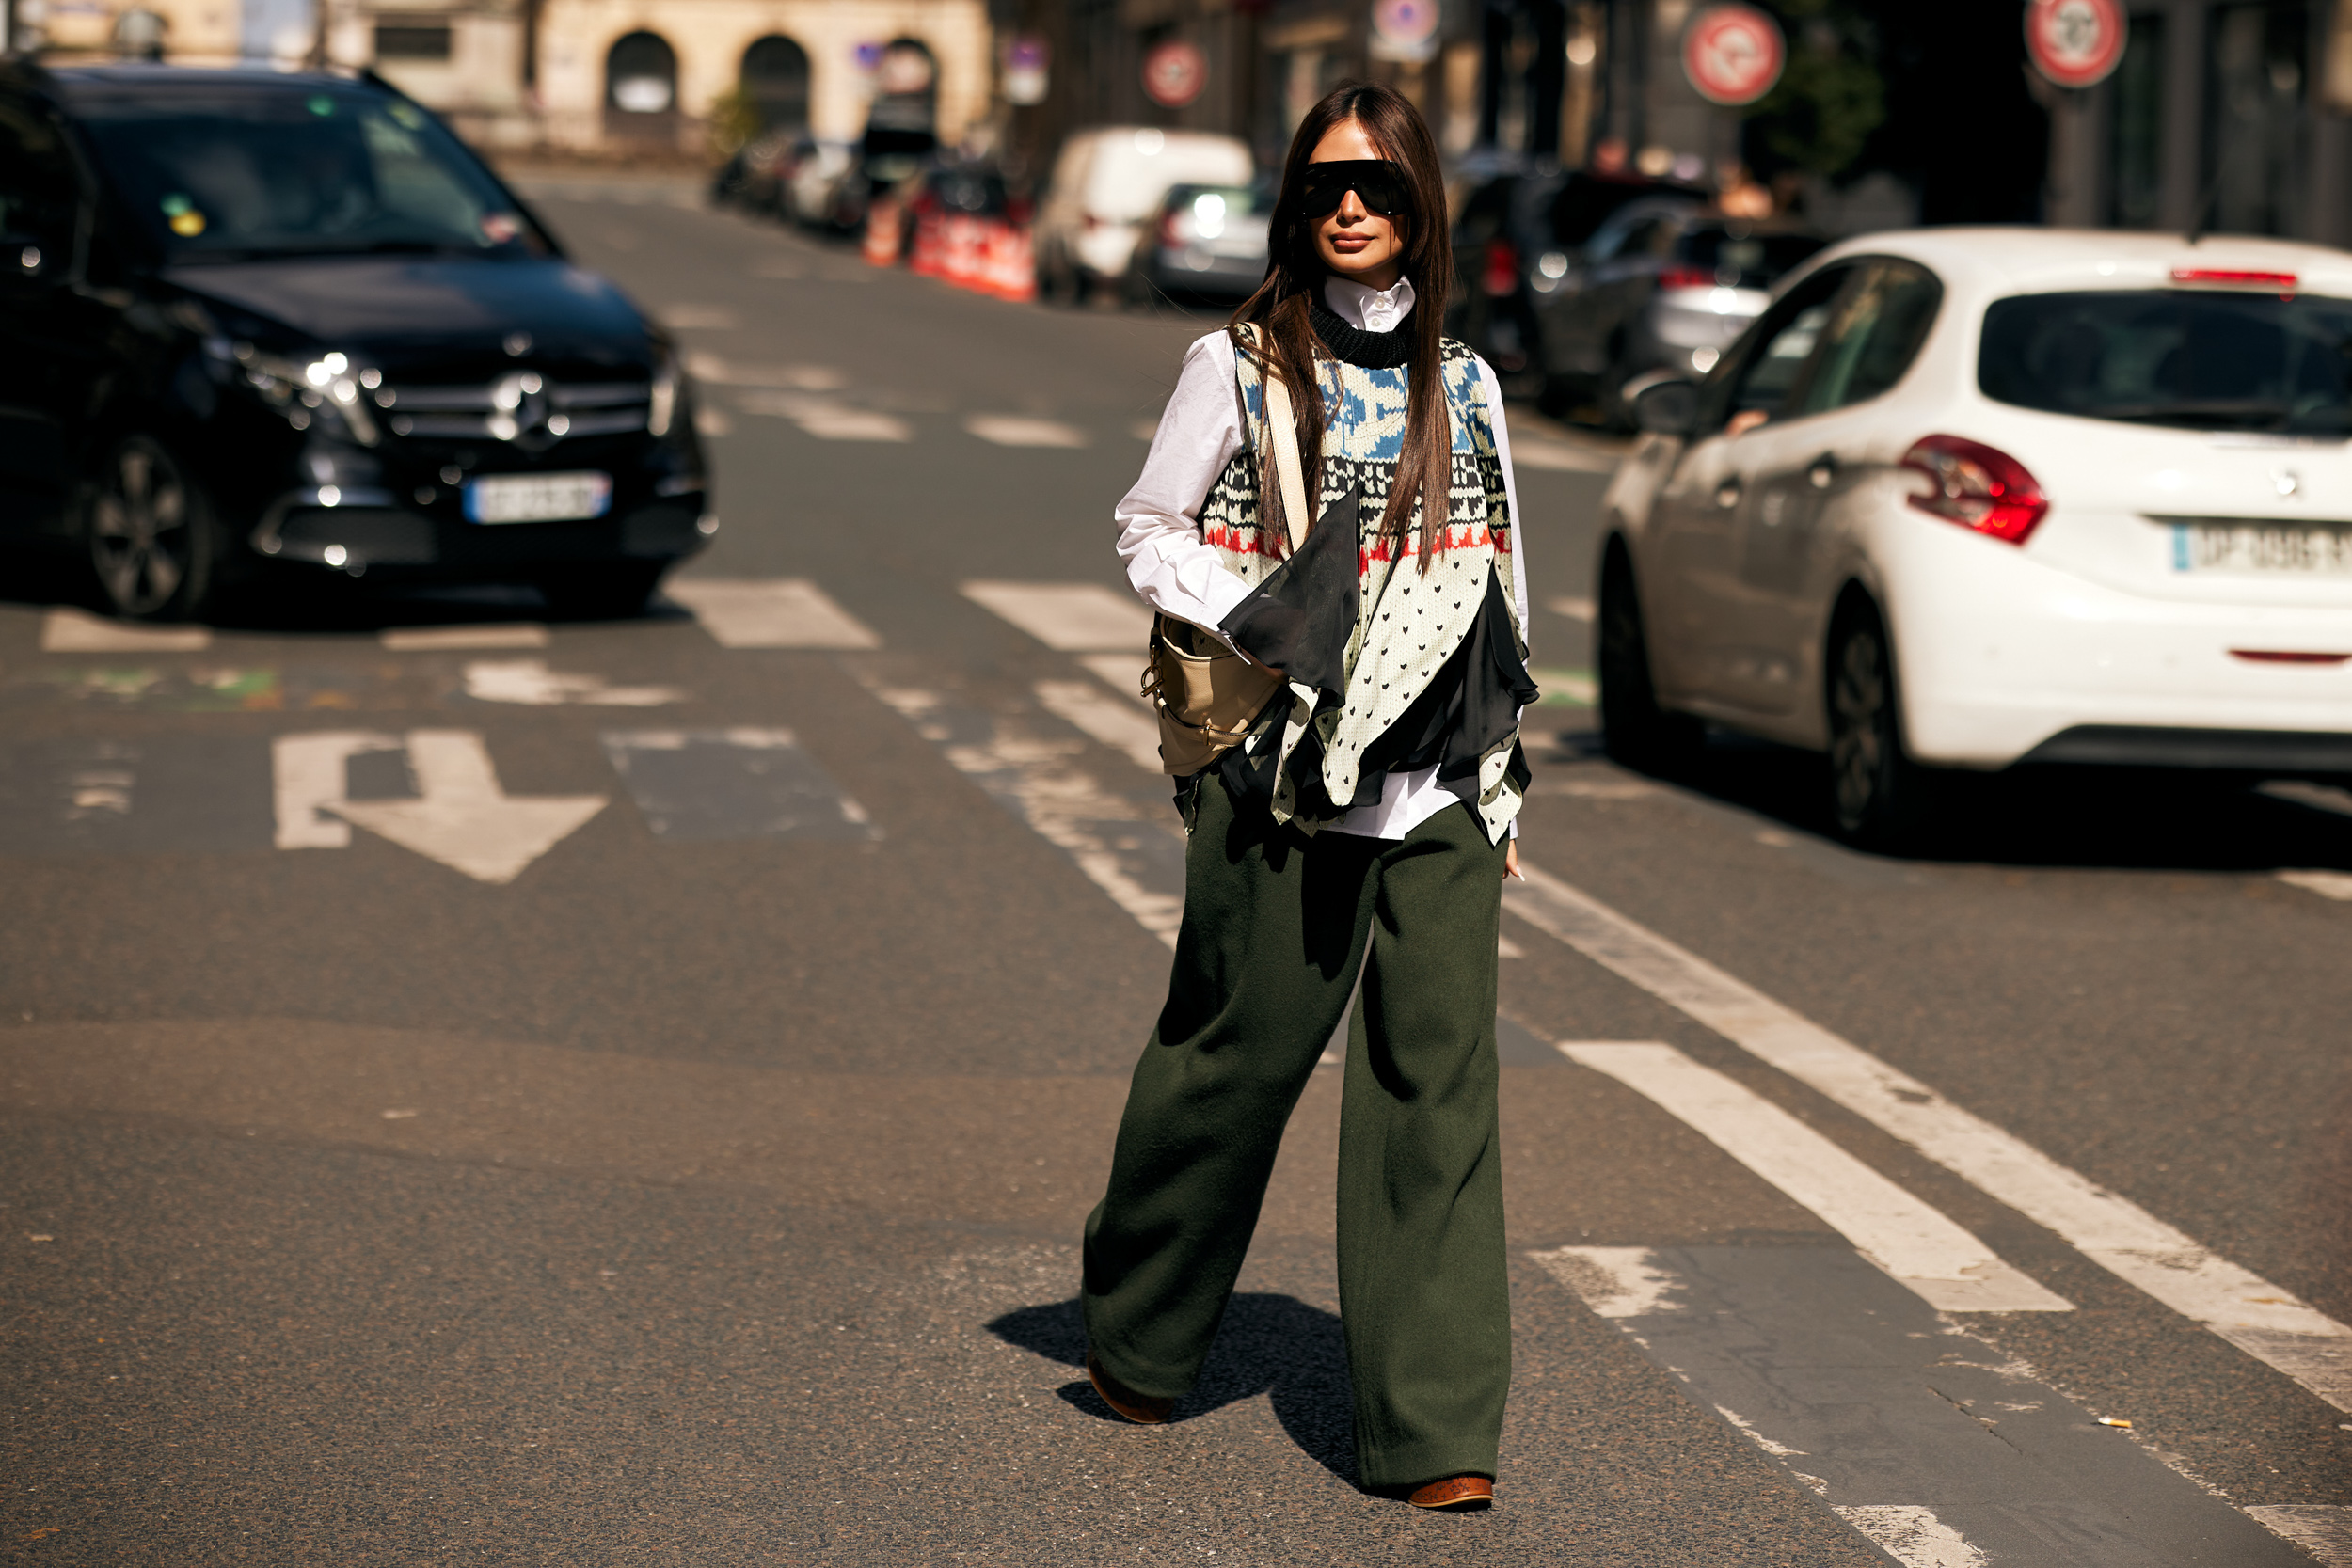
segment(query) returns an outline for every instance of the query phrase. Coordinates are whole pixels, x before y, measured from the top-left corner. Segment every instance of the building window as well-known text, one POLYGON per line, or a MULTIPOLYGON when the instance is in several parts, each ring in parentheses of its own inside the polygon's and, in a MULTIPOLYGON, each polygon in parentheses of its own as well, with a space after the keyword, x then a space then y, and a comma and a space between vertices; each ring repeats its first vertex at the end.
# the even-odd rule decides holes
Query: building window
POLYGON ((2272 0, 2268 3, 2221 5, 2208 11, 2205 173, 2213 201, 2207 226, 2218 231, 2295 236, 2304 231, 2302 192, 2307 115, 2305 110, 2311 15, 2306 0, 2272 0))
POLYGON ((810 79, 809 56, 796 41, 779 35, 768 35, 754 41, 744 53, 741 69, 742 92, 755 106, 763 130, 797 130, 807 125, 810 79))
POLYGON ((378 60, 419 60, 448 61, 453 54, 453 28, 447 24, 378 24, 374 29, 374 55, 378 60))
POLYGON ((2151 229, 2159 223, 2162 198, 2167 46, 2166 17, 2159 12, 2132 15, 2126 52, 2115 74, 2109 224, 2124 229, 2151 229))
POLYGON ((626 35, 613 44, 608 56, 608 106, 626 115, 659 115, 675 108, 676 60, 674 51, 661 37, 645 31, 626 35))

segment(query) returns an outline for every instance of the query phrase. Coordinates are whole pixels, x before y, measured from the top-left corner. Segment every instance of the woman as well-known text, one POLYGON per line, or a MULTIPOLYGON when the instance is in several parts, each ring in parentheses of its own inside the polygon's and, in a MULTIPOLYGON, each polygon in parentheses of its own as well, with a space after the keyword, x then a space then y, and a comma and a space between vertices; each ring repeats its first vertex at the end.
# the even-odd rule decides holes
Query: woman
POLYGON ((1119 508, 1120 551, 1137 592, 1158 611, 1207 629, 1287 681, 1241 746, 1177 785, 1190 836, 1184 915, 1167 1004, 1133 1079, 1107 1193, 1087 1225, 1084 1293, 1090 1378, 1107 1403, 1131 1420, 1160 1422, 1195 1380, 1241 1266, 1284 1124, 1361 976, 1344 1071, 1338 1225, 1340 1284, 1361 1483, 1430 1509, 1487 1505, 1509 1374, 1509 1323, 1497 1132, 1495 1006, 1500 879, 1518 870, 1511 832, 1526 773, 1517 743, 1518 708, 1536 695, 1525 673, 1525 594, 1514 553, 1515 503, 1498 386, 1486 365, 1438 331, 1453 271, 1436 147, 1417 110, 1391 88, 1347 83, 1308 114, 1287 155, 1266 281, 1227 329, 1193 343, 1139 481, 1119 508), (1269 376, 1288 388, 1312 525, 1295 531, 1282 515, 1265 397, 1269 376))

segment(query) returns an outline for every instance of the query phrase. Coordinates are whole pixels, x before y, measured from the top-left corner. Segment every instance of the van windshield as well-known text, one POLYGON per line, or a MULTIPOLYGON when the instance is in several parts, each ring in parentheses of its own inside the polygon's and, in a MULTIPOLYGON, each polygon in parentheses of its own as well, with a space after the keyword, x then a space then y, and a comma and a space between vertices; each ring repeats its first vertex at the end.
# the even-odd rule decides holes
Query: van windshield
POLYGON ((133 214, 178 262, 298 255, 390 253, 495 255, 545 255, 549 246, 473 157, 428 115, 403 100, 338 86, 298 83, 95 95, 75 103, 75 113, 133 214))
POLYGON ((1979 387, 1995 401, 2043 411, 2175 428, 2343 436, 2352 434, 2352 300, 2181 290, 2090 292, 2023 296, 1994 302, 1986 313, 1979 355, 1979 387))

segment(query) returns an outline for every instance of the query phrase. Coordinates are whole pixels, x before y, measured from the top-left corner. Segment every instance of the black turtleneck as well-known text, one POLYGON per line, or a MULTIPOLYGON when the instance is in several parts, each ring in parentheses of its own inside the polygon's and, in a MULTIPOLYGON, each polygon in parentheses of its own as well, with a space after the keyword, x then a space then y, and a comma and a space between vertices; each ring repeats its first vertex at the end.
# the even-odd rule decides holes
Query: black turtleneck
POLYGON ((1377 332, 1357 327, 1319 302, 1311 306, 1311 325, 1314 333, 1337 359, 1366 369, 1394 369, 1406 366, 1410 359, 1415 334, 1415 313, 1408 311, 1393 331, 1377 332))

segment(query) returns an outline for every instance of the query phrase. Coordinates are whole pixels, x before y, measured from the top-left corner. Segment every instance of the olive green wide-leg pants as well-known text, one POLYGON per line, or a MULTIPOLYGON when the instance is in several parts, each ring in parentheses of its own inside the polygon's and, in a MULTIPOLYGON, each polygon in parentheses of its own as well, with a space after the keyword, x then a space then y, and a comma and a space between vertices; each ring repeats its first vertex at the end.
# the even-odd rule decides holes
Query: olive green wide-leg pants
POLYGON ((1168 998, 1132 1080, 1106 1195, 1086 1224, 1083 1303, 1090 1343, 1111 1375, 1144 1395, 1181 1397, 1196 1381, 1245 1258, 1283 1129, 1363 970, 1344 1071, 1337 1214, 1340 1298, 1354 1389, 1359 1480, 1368 1488, 1408 1486, 1464 1472, 1493 1476, 1511 1362, 1497 1106, 1496 1009, 1498 912, 1504 855, 1467 810, 1447 810, 1396 842, 1327 832, 1310 837, 1278 826, 1261 807, 1236 808, 1214 774, 1203 780, 1187 856, 1186 901, 1168 998))

